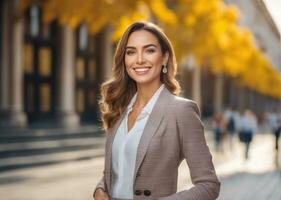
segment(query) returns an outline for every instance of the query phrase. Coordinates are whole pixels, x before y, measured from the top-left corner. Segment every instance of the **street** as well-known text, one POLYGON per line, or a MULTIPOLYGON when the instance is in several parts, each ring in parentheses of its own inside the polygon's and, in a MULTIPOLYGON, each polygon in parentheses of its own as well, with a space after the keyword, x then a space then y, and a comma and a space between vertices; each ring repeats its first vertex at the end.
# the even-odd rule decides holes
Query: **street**
MULTIPOLYGON (((93 159, 32 168, 8 171, 0 174, 0 195, 2 200, 82 200, 88 200, 92 199, 92 193, 95 186, 102 174, 103 168, 103 157, 98 157, 93 159)), ((246 162, 243 157, 243 146, 235 139, 234 145, 232 151, 228 149, 227 140, 224 145, 224 151, 218 153, 212 152, 213 158, 217 173, 222 184, 219 199, 229 200, 236 199, 246 200, 251 199, 260 200, 269 199, 276 200, 281 199, 281 192, 280 188, 281 182, 281 175, 279 171, 276 171, 274 161, 273 137, 268 134, 258 134, 254 139, 250 153, 250 158, 246 162)), ((187 165, 183 162, 180 167, 179 172, 178 189, 182 190, 191 186, 187 165)), ((209 145, 212 150, 213 145, 210 139, 209 145)))

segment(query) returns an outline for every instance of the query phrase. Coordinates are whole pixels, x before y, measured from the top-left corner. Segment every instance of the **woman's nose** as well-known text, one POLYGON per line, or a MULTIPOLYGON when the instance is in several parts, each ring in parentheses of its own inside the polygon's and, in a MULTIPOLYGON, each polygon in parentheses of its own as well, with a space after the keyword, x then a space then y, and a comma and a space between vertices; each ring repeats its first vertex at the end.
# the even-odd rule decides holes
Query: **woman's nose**
POLYGON ((143 54, 142 53, 138 53, 137 58, 137 64, 142 64, 144 61, 145 60, 143 54))

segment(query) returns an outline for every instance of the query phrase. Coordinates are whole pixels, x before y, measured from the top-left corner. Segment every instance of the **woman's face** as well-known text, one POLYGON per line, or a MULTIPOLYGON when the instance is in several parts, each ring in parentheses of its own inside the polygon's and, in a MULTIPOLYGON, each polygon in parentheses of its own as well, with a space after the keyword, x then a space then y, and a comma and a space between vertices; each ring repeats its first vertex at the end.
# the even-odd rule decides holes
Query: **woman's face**
POLYGON ((161 72, 163 63, 166 66, 168 55, 162 53, 160 45, 156 37, 151 33, 145 30, 140 30, 132 33, 129 37, 126 48, 125 53, 125 62, 126 70, 129 76, 138 84, 161 84, 160 77, 161 72))

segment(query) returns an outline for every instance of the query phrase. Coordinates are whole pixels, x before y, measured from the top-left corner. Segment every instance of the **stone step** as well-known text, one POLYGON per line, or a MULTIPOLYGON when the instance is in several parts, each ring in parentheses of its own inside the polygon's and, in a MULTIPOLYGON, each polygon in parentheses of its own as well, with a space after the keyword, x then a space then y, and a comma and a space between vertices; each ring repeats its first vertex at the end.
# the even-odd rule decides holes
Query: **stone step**
POLYGON ((2 152, 0 152, 0 158, 5 158, 14 157, 19 158, 17 157, 28 156, 39 155, 52 154, 62 152, 74 151, 78 151, 83 149, 87 149, 100 148, 104 147, 104 142, 95 142, 95 143, 90 140, 84 140, 83 142, 79 143, 69 144, 65 144, 60 146, 53 146, 52 148, 52 145, 48 146, 46 144, 47 148, 25 148, 13 150, 9 150, 2 152))
POLYGON ((15 169, 34 166, 44 165, 77 160, 88 159, 104 155, 105 136, 97 127, 91 126, 86 127, 81 127, 78 129, 66 130, 68 129, 26 129, 17 131, 13 130, 4 132, 1 129, 0 138, 0 172, 15 169))
POLYGON ((101 130, 99 126, 93 125, 90 125, 86 126, 82 126, 74 128, 64 129, 66 128, 31 128, 11 129, 0 129, 0 138, 3 137, 12 135, 16 135, 18 136, 23 135, 21 136, 28 135, 37 135, 39 136, 48 135, 65 134, 74 134, 78 133, 95 132, 101 130))
POLYGON ((105 137, 92 137, 90 138, 69 138, 58 140, 59 139, 53 140, 34 141, 26 142, 20 142, 10 143, 0 144, 0 158, 3 154, 7 154, 7 152, 15 152, 23 150, 26 151, 46 150, 53 149, 69 147, 82 146, 87 146, 91 145, 94 146, 100 144, 104 144, 105 139, 103 138, 105 137))
POLYGON ((0 172, 16 169, 29 167, 46 165, 71 161, 90 159, 96 157, 104 156, 104 147, 99 147, 101 148, 83 149, 78 150, 80 151, 57 152, 59 153, 48 154, 32 155, 28 156, 14 157, 2 158, 0 164, 0 172))
POLYGON ((104 135, 100 130, 92 128, 93 129, 87 129, 75 130, 71 131, 61 130, 61 132, 53 130, 47 130, 27 131, 20 131, 16 133, 11 133, 9 134, 0 132, 0 144, 5 144, 17 142, 17 143, 21 142, 34 141, 38 141, 57 140, 69 138, 86 138, 99 137, 103 137, 104 135))

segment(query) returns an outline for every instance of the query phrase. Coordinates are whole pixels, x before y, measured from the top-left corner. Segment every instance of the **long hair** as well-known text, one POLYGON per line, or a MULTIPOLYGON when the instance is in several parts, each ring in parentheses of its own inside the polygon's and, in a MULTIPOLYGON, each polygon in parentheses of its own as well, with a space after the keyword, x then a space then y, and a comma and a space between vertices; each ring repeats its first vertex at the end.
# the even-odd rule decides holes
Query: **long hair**
POLYGON ((126 71, 125 62, 125 51, 128 40, 130 36, 133 32, 141 30, 145 30, 153 34, 157 38, 161 48, 161 51, 163 55, 168 52, 169 56, 168 60, 167 65, 168 72, 165 74, 161 73, 161 81, 172 94, 178 95, 180 91, 180 87, 178 82, 175 78, 177 70, 177 65, 175 56, 173 48, 168 38, 160 28, 154 24, 149 22, 135 22, 128 27, 121 38, 117 46, 114 57, 113 68, 113 77, 109 80, 103 83, 101 87, 101 99, 99 102, 102 118, 103 128, 107 130, 111 129, 121 116, 121 115, 125 110, 131 99, 135 94, 137 89, 135 81, 131 79, 128 75, 126 71))

